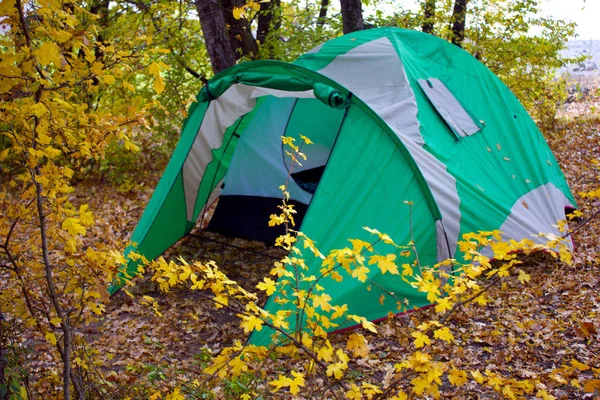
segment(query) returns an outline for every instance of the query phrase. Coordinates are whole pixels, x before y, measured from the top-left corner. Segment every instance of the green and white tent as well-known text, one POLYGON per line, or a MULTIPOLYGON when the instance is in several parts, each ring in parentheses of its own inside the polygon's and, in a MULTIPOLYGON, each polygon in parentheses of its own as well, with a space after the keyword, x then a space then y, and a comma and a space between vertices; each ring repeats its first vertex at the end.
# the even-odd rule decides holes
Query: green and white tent
MULTIPOLYGON (((285 183, 290 166, 280 136, 308 136, 315 144, 302 148, 309 160, 300 168, 294 167, 288 190, 298 212, 296 227, 317 243, 322 252, 347 246, 349 238, 365 238, 364 225, 388 234, 399 244, 411 242, 413 235, 421 263, 431 265, 448 258, 461 258, 457 243, 462 234, 480 230, 501 230, 505 238, 542 240, 539 232, 559 234, 555 225, 575 203, 556 160, 534 122, 510 90, 480 62, 461 49, 434 36, 395 28, 378 28, 342 36, 318 46, 294 62, 256 61, 237 65, 215 76, 201 91, 191 109, 175 151, 131 239, 134 244, 131 248, 152 260, 192 230, 215 199, 220 198, 208 229, 232 236, 271 241, 279 233, 268 226, 268 214, 277 213, 281 198, 279 186, 285 183)), ((396 309, 396 301, 380 303, 381 292, 354 279, 344 279, 341 284, 325 278, 321 283, 332 297, 331 304, 347 304, 350 313, 376 320, 396 309)), ((384 275, 375 267, 369 278, 409 301, 411 308, 427 305, 425 294, 416 291, 400 279, 384 275)), ((308 259, 309 273, 319 274, 321 259, 308 259)), ((268 343, 268 332, 264 329, 253 336, 253 342, 268 343)), ((281 305, 269 300, 266 308, 275 312, 281 305)), ((124 268, 131 276, 137 268, 133 262, 124 268)), ((113 294, 121 285, 115 284, 110 290, 113 294)))

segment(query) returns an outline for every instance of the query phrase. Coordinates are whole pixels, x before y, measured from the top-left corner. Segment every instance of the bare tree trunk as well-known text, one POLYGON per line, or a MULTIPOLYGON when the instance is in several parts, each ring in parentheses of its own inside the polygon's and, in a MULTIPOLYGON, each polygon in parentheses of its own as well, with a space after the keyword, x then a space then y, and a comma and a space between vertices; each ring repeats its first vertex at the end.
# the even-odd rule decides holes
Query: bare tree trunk
POLYGON ((362 4, 361 0, 340 0, 341 6, 343 29, 343 33, 345 34, 360 30, 365 30, 363 19, 362 10, 362 4))
MULTIPOLYGON (((242 7, 246 4, 245 0, 221 0, 222 4, 222 14, 223 14, 229 38, 230 45, 234 54, 236 60, 246 55, 254 56, 258 51, 258 46, 252 34, 249 20, 243 18, 235 19, 233 15, 233 7, 242 7)), ((197 0, 196 4, 200 1, 204 0, 197 0)))
POLYGON ((434 0, 425 0, 423 7, 423 18, 422 31, 426 33, 433 34, 434 29, 436 1, 434 0))
POLYGON ((454 5, 452 19, 452 43, 459 47, 462 47, 462 42, 464 41, 465 31, 465 21, 466 17, 467 5, 468 0, 455 0, 454 5))
POLYGON ((322 0, 318 19, 317 24, 319 27, 323 27, 324 24, 326 19, 329 4, 329 0, 322 0))
MULTIPOLYGON (((40 168, 38 164, 35 168, 30 168, 30 174, 36 190, 36 201, 39 224, 42 254, 45 271, 45 278, 48 291, 55 312, 61 320, 60 325, 63 332, 63 350, 62 354, 63 370, 63 395, 65 400, 70 400, 71 396, 71 366, 72 344, 72 329, 69 323, 67 314, 64 310, 60 302, 53 275, 53 267, 50 261, 48 248, 46 228, 47 230, 46 214, 44 207, 44 198, 42 186, 37 179, 40 174, 40 168)), ((37 136, 36 130, 37 126, 37 117, 34 117, 33 129, 34 137, 34 142, 32 147, 35 149, 37 136)), ((36 102, 39 102, 39 98, 41 94, 41 89, 36 94, 36 102)))
POLYGON ((224 10, 219 0, 195 0, 195 3, 204 37, 205 43, 213 71, 217 73, 235 64, 236 58, 227 34, 224 10))
POLYGON ((270 0, 269 2, 260 2, 260 10, 258 18, 257 33, 257 40, 262 44, 264 44, 266 39, 270 32, 279 30, 281 26, 280 10, 281 4, 281 0, 270 0))

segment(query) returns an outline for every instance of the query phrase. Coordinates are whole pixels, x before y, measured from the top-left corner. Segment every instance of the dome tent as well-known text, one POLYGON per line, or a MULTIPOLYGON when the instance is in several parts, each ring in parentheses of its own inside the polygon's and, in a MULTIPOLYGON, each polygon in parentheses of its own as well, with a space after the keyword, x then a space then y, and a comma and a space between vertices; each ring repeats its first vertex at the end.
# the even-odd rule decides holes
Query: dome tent
MULTIPOLYGON (((285 182, 290 167, 280 137, 306 135, 315 143, 302 149, 309 157, 301 168, 295 168, 287 190, 298 212, 296 227, 317 243, 322 252, 346 246, 349 238, 364 237, 363 225, 389 234, 398 244, 414 240, 421 264, 430 265, 448 258, 461 258, 457 243, 462 234, 482 230, 501 230, 504 238, 544 240, 538 232, 559 234, 555 225, 575 203, 558 164, 535 124, 513 94, 492 72, 463 50, 434 36, 395 28, 380 28, 348 34, 320 45, 291 64, 273 61, 255 61, 235 66, 213 77, 202 90, 191 108, 178 145, 131 239, 134 245, 129 248, 152 260, 192 230, 216 198, 220 198, 208 229, 229 235, 269 241, 278 233, 267 226, 268 214, 277 213, 281 198, 279 186, 285 182)), ((379 303, 380 291, 349 278, 340 283, 327 279, 320 282, 332 299, 330 304, 347 304, 349 312, 374 320, 386 316, 397 304, 379 303)), ((407 300, 411 308, 427 305, 426 294, 417 292, 399 277, 383 276, 374 268, 368 278, 407 300)), ((269 341, 267 329, 253 333, 252 342, 263 344, 269 341)), ((307 260, 308 274, 319 275, 320 259, 307 260)), ((274 293, 265 308, 274 312, 281 306, 271 299, 282 294, 274 293)), ((131 275, 137 270, 133 261, 123 269, 131 275)), ((109 290, 114 293, 123 282, 116 282, 109 290)))

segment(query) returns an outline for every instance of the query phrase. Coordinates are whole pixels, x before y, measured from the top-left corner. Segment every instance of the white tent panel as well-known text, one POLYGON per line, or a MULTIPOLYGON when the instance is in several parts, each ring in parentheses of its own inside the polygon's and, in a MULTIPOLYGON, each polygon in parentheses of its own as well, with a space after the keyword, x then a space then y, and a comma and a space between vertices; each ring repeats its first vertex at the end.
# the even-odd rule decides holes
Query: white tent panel
MULTIPOLYGON (((541 233, 547 233, 561 236, 565 233, 559 231, 557 225, 558 221, 564 219, 565 212, 564 211, 565 207, 573 207, 561 190, 551 183, 547 183, 527 193, 517 200, 511 209, 511 213, 499 229, 502 233, 504 240, 512 239, 519 240, 527 237, 537 243, 545 243, 547 240, 540 236, 541 233), (550 231, 548 227, 552 227, 550 231)), ((568 243, 572 251, 572 244, 569 240, 568 243)))
POLYGON ((182 173, 183 177, 186 205, 187 219, 192 221, 199 187, 207 166, 213 160, 212 151, 221 147, 224 133, 237 119, 251 111, 255 107, 257 97, 269 95, 277 97, 302 98, 313 98, 314 94, 310 91, 290 92, 260 87, 255 87, 239 83, 233 85, 220 96, 212 101, 207 110, 197 135, 184 164, 182 173))

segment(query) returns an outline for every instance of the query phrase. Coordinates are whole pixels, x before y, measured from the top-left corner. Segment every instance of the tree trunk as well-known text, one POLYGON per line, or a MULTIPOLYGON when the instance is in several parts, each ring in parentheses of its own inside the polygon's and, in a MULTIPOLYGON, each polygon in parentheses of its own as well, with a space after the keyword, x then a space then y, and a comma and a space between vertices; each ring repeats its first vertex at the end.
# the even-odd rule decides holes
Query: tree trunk
POLYGON ((281 25, 280 11, 281 1, 279 0, 270 0, 269 2, 260 2, 260 10, 258 18, 257 31, 257 40, 263 45, 268 35, 271 31, 277 31, 281 25))
POLYGON ((317 22, 318 27, 323 27, 324 24, 326 19, 329 4, 329 0, 322 0, 319 15, 317 22))
MULTIPOLYGON (((234 7, 243 7, 247 1, 243 0, 222 0, 222 12, 226 25, 230 44, 236 60, 246 55, 254 56, 258 50, 258 46, 252 34, 250 23, 246 18, 234 19, 233 12, 234 7)), ((196 4, 197 4, 203 0, 196 0, 196 4)))
MULTIPOLYGON (((98 16, 99 20, 95 23, 100 26, 100 29, 97 36, 97 42, 102 45, 105 39, 104 30, 108 28, 109 20, 109 0, 101 0, 99 1, 92 1, 90 8, 90 12, 98 16)), ((96 58, 101 60, 104 55, 104 53, 100 46, 96 45, 94 50, 96 58)))
POLYGON ((362 5, 361 0, 340 0, 341 6, 343 29, 343 33, 345 34, 364 29, 364 25, 362 11, 362 5))
POLYGON ((433 34, 435 18, 435 6, 436 8, 435 0, 425 0, 423 7, 423 18, 422 31, 426 33, 433 34))
POLYGON ((459 47, 462 47, 462 42, 464 41, 465 31, 465 24, 467 4, 468 0, 455 0, 452 18, 452 43, 459 47))
POLYGON ((195 0, 195 4, 198 14, 207 50, 211 63, 212 68, 215 74, 235 64, 236 58, 227 34, 224 10, 219 0, 195 0))

